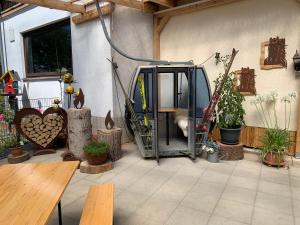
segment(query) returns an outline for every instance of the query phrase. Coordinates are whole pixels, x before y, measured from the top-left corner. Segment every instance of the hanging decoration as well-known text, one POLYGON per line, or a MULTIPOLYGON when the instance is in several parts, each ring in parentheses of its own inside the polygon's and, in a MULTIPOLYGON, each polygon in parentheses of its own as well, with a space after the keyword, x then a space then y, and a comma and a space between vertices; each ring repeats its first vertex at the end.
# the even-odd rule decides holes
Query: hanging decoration
POLYGON ((248 67, 247 68, 243 68, 240 70, 235 71, 234 80, 234 89, 240 92, 242 95, 246 96, 256 95, 255 80, 255 70, 248 67))
POLYGON ((113 129, 115 124, 111 116, 111 110, 109 110, 106 116, 105 121, 105 125, 108 130, 113 129))
POLYGON ((260 65, 261 69, 266 70, 268 70, 278 68, 287 68, 286 51, 286 47, 285 40, 286 39, 277 37, 275 38, 270 38, 269 41, 263 42, 261 45, 261 52, 260 65), (268 55, 266 56, 265 52, 266 48, 268 51, 268 55))
POLYGON ((74 98, 75 98, 73 102, 75 107, 75 108, 80 109, 83 107, 84 103, 84 94, 81 88, 79 88, 79 90, 75 93, 74 98))
POLYGON ((20 80, 18 75, 16 71, 12 70, 10 71, 8 71, 1 76, 0 81, 0 92, 3 96, 4 95, 14 96, 19 94, 18 91, 18 80, 20 80))

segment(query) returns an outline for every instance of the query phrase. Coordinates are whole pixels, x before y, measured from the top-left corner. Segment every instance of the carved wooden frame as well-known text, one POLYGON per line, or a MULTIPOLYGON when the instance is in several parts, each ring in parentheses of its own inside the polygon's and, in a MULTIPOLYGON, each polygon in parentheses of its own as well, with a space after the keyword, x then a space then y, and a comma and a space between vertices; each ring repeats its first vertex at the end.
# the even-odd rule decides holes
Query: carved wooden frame
POLYGON ((269 70, 274 69, 285 68, 284 66, 280 64, 272 65, 266 65, 265 66, 264 61, 266 57, 265 51, 266 47, 270 46, 269 45, 269 41, 264 41, 266 42, 262 42, 261 45, 260 63, 260 68, 263 70, 269 70))
POLYGON ((234 72, 233 86, 234 90, 241 92, 239 93, 242 94, 244 96, 251 96, 256 95, 256 88, 254 87, 255 88, 255 92, 246 92, 240 91, 238 89, 238 85, 237 80, 238 82, 239 78, 242 74, 242 70, 238 70, 234 72))

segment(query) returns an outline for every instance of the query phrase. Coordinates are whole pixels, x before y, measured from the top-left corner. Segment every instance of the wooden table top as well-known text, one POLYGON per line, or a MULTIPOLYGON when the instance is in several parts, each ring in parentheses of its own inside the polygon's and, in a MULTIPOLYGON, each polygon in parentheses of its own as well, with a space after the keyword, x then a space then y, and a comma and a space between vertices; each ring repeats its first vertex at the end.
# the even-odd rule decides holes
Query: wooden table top
POLYGON ((171 108, 165 107, 167 108, 159 108, 159 112, 162 113, 172 112, 176 112, 177 110, 177 108, 171 108))
POLYGON ((21 225, 21 224, 32 225, 42 225, 47 224, 48 220, 61 197, 79 164, 79 161, 74 161, 70 162, 39 163, 33 164, 16 164, 0 165, 0 224, 21 225))

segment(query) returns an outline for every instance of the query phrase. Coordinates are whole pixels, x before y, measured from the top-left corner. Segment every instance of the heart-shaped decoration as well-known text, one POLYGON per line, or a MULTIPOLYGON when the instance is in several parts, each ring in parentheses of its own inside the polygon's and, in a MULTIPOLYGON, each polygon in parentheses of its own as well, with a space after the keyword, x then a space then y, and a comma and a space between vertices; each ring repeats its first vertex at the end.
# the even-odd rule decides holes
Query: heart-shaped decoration
POLYGON ((32 108, 25 108, 17 112, 15 118, 14 123, 18 131, 23 135, 30 141, 37 145, 41 148, 44 149, 50 146, 60 133, 67 125, 67 114, 65 110, 61 108, 57 109, 51 108, 46 109, 43 114, 36 109, 32 108))

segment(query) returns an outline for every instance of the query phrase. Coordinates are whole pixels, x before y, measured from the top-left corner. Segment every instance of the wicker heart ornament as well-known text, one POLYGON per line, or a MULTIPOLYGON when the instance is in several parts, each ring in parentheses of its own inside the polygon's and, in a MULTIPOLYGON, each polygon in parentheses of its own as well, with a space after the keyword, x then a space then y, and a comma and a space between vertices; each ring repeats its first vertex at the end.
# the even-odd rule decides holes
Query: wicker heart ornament
POLYGON ((60 133, 67 125, 67 114, 64 109, 60 108, 56 110, 52 107, 45 110, 43 114, 39 111, 33 108, 25 108, 17 112, 15 118, 14 123, 19 133, 20 133, 24 136, 30 141, 38 146, 42 149, 45 149, 50 146, 60 133))

